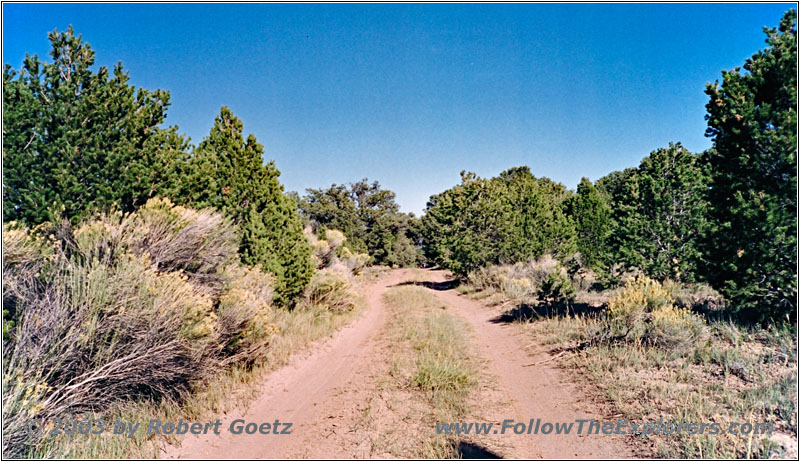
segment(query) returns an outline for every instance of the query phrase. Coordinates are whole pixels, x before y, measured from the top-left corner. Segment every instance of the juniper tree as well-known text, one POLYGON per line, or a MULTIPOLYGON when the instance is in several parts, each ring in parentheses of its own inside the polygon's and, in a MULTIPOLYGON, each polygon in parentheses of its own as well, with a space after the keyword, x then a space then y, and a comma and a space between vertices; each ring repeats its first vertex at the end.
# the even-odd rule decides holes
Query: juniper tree
POLYGON ((576 194, 567 201, 567 214, 574 223, 576 230, 576 242, 577 248, 581 255, 583 264, 589 267, 596 268, 602 264, 602 260, 605 255, 608 236, 610 231, 611 210, 606 196, 596 189, 590 180, 586 178, 582 178, 576 189, 576 194))

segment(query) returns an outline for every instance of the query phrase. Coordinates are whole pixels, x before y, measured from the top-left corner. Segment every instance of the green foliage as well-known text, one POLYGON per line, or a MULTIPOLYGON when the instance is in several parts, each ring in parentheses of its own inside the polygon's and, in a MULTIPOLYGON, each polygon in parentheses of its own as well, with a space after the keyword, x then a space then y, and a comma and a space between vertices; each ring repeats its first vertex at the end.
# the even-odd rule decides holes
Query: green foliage
POLYGON ((572 302, 575 298, 575 288, 563 268, 559 267, 559 271, 548 273, 539 290, 537 296, 543 302, 549 305, 566 305, 572 302))
POLYGON ((52 62, 43 62, 36 56, 27 56, 21 69, 16 71, 6 64, 3 75, 3 221, 15 220, 32 225, 53 219, 56 211, 76 222, 93 210, 117 209, 131 211, 151 197, 173 191, 180 176, 188 144, 175 127, 165 129, 158 127, 164 122, 169 101, 168 91, 138 89, 128 83, 130 79, 119 63, 110 71, 104 66, 93 72, 94 50, 70 29, 62 33, 55 31, 49 34, 52 62))
POLYGON ((425 243, 426 258, 461 275, 492 264, 513 263, 535 259, 549 253, 562 257, 575 251, 575 233, 573 225, 561 210, 569 192, 561 185, 544 178, 538 179, 532 175, 527 167, 520 167, 503 172, 493 179, 482 179, 471 173, 462 172, 462 183, 442 193, 431 197, 422 220, 422 233, 425 243))
POLYGON ((303 291, 311 276, 313 268, 310 257, 311 250, 304 236, 294 200, 283 193, 283 188, 278 179, 280 174, 272 161, 264 164, 263 157, 264 150, 252 134, 245 139, 242 134, 243 124, 227 107, 223 107, 209 134, 196 149, 189 163, 189 174, 180 191, 181 200, 191 206, 200 208, 211 207, 232 218, 241 230, 240 256, 243 263, 260 267, 276 276, 276 301, 281 304, 287 304, 303 291))
POLYGON ((303 215, 320 235, 327 229, 335 229, 343 232, 347 239, 346 246, 357 253, 368 253, 376 264, 397 267, 415 265, 419 259, 417 249, 409 236, 410 216, 400 212, 393 192, 381 188, 377 181, 370 184, 367 179, 348 185, 334 185, 326 189, 309 189, 299 205, 303 215))
POLYGON ((611 209, 609 205, 607 196, 598 191, 588 178, 582 178, 576 190, 576 194, 570 197, 566 202, 567 214, 574 222, 577 234, 577 248, 581 255, 583 264, 591 268, 599 267, 606 252, 607 240, 611 230, 611 209))
POLYGON ((796 10, 784 14, 778 29, 766 29, 768 47, 754 54, 742 68, 722 72, 723 82, 706 85, 708 134, 712 139, 715 147, 708 155, 714 178, 709 193, 713 229, 706 244, 708 259, 707 277, 715 287, 732 300, 743 316, 756 320, 779 319, 795 319, 797 308, 797 48, 796 10))
POLYGON ((609 198, 611 206, 611 231, 607 242, 606 267, 621 263, 623 270, 636 268, 659 280, 670 278, 683 281, 693 281, 697 279, 698 267, 701 260, 700 240, 707 227, 705 191, 708 187, 708 175, 702 158, 689 152, 679 144, 670 143, 669 147, 659 149, 644 158, 638 168, 613 173, 598 181, 598 186, 609 198))

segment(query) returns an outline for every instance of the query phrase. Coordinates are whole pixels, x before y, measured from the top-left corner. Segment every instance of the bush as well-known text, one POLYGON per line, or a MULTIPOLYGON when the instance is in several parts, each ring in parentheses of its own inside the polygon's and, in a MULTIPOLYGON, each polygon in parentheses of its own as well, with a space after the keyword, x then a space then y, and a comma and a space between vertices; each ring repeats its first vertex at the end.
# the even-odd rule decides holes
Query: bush
POLYGON ((223 271, 226 281, 224 294, 220 297, 218 307, 221 342, 224 349, 226 363, 242 361, 250 364, 262 356, 273 335, 277 334, 277 327, 271 322, 273 317, 274 276, 264 272, 257 268, 250 268, 238 265, 230 265, 223 271))
POLYGON ((235 259, 238 245, 235 229, 230 220, 210 210, 195 210, 173 205, 168 199, 151 199, 135 213, 127 215, 121 222, 123 241, 130 250, 138 254, 147 254, 150 260, 161 271, 181 271, 197 284, 216 289, 221 289, 220 269, 235 259))
POLYGON ((565 304, 574 300, 575 290, 565 268, 552 256, 546 255, 539 259, 523 263, 482 268, 471 273, 469 278, 472 283, 481 290, 492 289, 499 291, 504 297, 515 302, 528 303, 537 300, 549 304, 565 304))
POLYGON ((195 283, 218 293, 222 288, 222 280, 218 270, 236 259, 238 244, 235 228, 228 219, 210 210, 198 211, 174 205, 167 199, 153 198, 136 212, 122 216, 119 212, 101 215, 93 220, 85 222, 76 228, 69 238, 73 247, 71 251, 88 260, 95 258, 111 263, 118 255, 128 252, 145 257, 162 272, 180 271, 195 283))
POLYGON ((322 306, 332 311, 336 312, 351 311, 355 306, 355 295, 351 289, 351 284, 346 275, 339 271, 328 269, 323 269, 315 274, 312 278, 306 290, 305 297, 308 303, 313 305, 322 306))
POLYGON ((504 296, 505 297, 510 300, 520 302, 527 302, 535 298, 537 294, 537 287, 535 282, 531 279, 527 277, 515 278, 499 275, 499 289, 504 296))
POLYGON ((548 274, 541 286, 537 294, 538 298, 543 302, 549 305, 566 305, 572 302, 575 297, 575 290, 565 271, 561 267, 561 271, 555 271, 548 274))
POLYGON ((706 330, 705 322, 687 309, 674 307, 672 295, 658 282, 644 276, 628 279, 623 287, 608 301, 607 321, 610 333, 618 338, 642 342, 668 348, 683 349, 703 336, 706 330))
POLYGON ((44 419, 80 412, 104 410, 116 402, 142 396, 179 396, 188 390, 190 382, 205 376, 215 368, 217 317, 212 308, 212 299, 180 272, 161 273, 143 256, 125 254, 109 265, 97 260, 86 262, 72 260, 60 255, 47 281, 40 281, 40 286, 27 286, 20 323, 4 350, 4 385, 10 389, 8 395, 4 394, 4 454, 24 455, 22 451, 35 442, 16 432, 14 426, 29 417, 44 419), (41 397, 22 391, 22 402, 9 401, 20 394, 15 387, 29 387, 35 383, 41 397))
POLYGON ((344 245, 346 238, 344 234, 340 231, 331 229, 325 230, 325 239, 319 239, 313 232, 311 227, 305 227, 304 232, 312 249, 312 259, 317 269, 337 269, 352 275, 357 275, 365 268, 371 259, 369 255, 361 253, 355 253, 344 245))
POLYGON ((25 297, 26 288, 35 285, 40 275, 41 268, 47 258, 54 254, 54 246, 47 242, 39 236, 31 233, 27 228, 20 226, 14 222, 3 225, 3 320, 2 332, 4 340, 8 339, 21 314, 22 307, 19 302, 25 297))
POLYGON ((565 263, 566 270, 572 284, 576 290, 583 291, 589 291, 596 287, 598 276, 592 269, 585 266, 583 257, 579 252, 567 259, 565 263))
POLYGON ((650 344, 680 351, 685 351, 699 339, 703 337, 706 331, 705 322, 699 317, 688 310, 670 305, 664 305, 651 313, 650 321, 645 338, 650 344))
POLYGON ((355 253, 346 247, 342 247, 340 251, 341 262, 348 270, 352 275, 359 275, 367 266, 371 259, 371 257, 364 253, 355 253))
POLYGON ((668 280, 663 283, 664 287, 675 300, 677 306, 695 311, 704 312, 718 312, 727 308, 728 304, 724 297, 710 286, 704 283, 679 283, 668 280))
POLYGON ((4 313, 3 384, 3 454, 7 457, 24 457, 38 441, 24 431, 31 417, 41 420, 89 411, 102 412, 127 400, 142 398, 179 399, 190 391, 191 385, 234 361, 254 361, 262 354, 276 330, 271 321, 274 277, 259 270, 236 265, 236 229, 219 214, 176 207, 165 200, 151 200, 140 211, 129 214, 111 213, 73 227, 66 221, 40 227, 33 231, 11 224, 4 225, 3 242, 4 313))

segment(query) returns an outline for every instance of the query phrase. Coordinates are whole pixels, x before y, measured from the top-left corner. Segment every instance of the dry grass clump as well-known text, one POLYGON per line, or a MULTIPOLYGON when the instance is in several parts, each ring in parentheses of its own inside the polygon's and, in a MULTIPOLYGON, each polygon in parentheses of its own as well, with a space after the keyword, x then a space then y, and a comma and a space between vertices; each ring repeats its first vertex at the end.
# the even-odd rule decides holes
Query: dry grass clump
POLYGON ((269 324, 273 279, 257 270, 236 267, 237 232, 225 218, 211 211, 192 211, 156 198, 131 215, 107 214, 73 228, 67 221, 32 231, 13 225, 4 225, 4 327, 3 374, 3 454, 7 457, 24 457, 40 440, 24 431, 31 419, 41 421, 83 412, 102 412, 137 398, 176 400, 188 395, 192 384, 238 359, 253 359, 275 331, 269 324))

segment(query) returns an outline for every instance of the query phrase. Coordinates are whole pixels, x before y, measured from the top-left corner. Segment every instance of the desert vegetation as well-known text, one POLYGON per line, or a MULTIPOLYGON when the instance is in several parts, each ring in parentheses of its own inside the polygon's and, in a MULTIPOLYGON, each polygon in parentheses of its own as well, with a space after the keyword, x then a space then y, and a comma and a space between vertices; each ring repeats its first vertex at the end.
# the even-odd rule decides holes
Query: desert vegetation
POLYGON ((75 444, 71 437, 47 438, 27 430, 32 421, 44 423, 57 416, 110 419, 114 416, 197 415, 220 407, 222 393, 286 361, 289 355, 346 323, 360 307, 359 279, 371 257, 344 247, 345 235, 329 227, 324 230, 325 241, 305 232, 295 199, 284 193, 274 162, 263 163, 263 148, 252 135, 244 137, 242 122, 223 106, 208 136, 195 148, 175 128, 160 128, 169 100, 168 92, 151 92, 130 86, 123 68, 93 70, 94 52, 71 29, 50 34, 52 63, 29 57, 18 72, 7 66, 4 73, 4 136, 3 317, 3 452, 5 456, 73 457, 152 456, 154 446, 140 439, 75 444))
POLYGON ((315 234, 324 234, 329 228, 343 232, 346 238, 345 248, 353 252, 365 253, 371 257, 371 263, 393 267, 415 266, 420 260, 420 253, 414 241, 417 219, 411 214, 401 213, 393 192, 382 188, 377 181, 370 183, 366 179, 347 185, 334 184, 328 188, 307 190, 307 194, 299 200, 300 215, 308 222, 315 234))
POLYGON ((589 376, 618 411, 630 419, 667 419, 703 422, 771 422, 774 435, 658 437, 651 451, 661 457, 745 457, 796 456, 797 414, 797 341, 796 322, 797 312, 796 13, 790 10, 775 29, 766 29, 768 47, 754 54, 741 69, 723 72, 723 83, 708 84, 708 135, 714 143, 710 150, 695 155, 676 143, 652 152, 636 167, 612 173, 594 182, 584 178, 574 192, 545 178, 536 178, 527 167, 513 168, 487 180, 465 172, 459 185, 432 197, 421 220, 426 257, 456 273, 465 283, 460 291, 507 308, 504 318, 551 345, 561 362, 589 376))
POLYGON ((660 281, 707 282, 730 302, 727 308, 741 320, 766 323, 794 321, 797 309, 796 245, 797 193, 796 158, 796 19, 793 10, 784 15, 779 28, 767 30, 767 48, 755 54, 742 68, 723 73, 723 83, 708 84, 708 135, 714 144, 710 150, 695 155, 676 143, 652 152, 636 167, 610 173, 594 182, 584 178, 573 193, 560 183, 534 176, 528 167, 514 167, 489 180, 463 171, 462 183, 431 197, 421 221, 424 253, 430 260, 463 276, 486 266, 522 263, 550 255, 568 266, 576 264, 596 273, 598 285, 608 288, 620 284, 626 275, 639 272, 660 281))
MULTIPOLYGON (((157 447, 147 438, 46 438, 28 430, 31 423, 65 417, 141 420, 205 415, 245 401, 257 393, 257 378, 359 315, 363 284, 391 268, 435 265, 453 272, 462 293, 505 308, 504 319, 548 346, 562 365, 591 380, 602 399, 630 420, 670 419, 687 422, 770 422, 774 433, 743 438, 730 435, 652 436, 647 450, 662 457, 796 457, 797 417, 797 64, 796 12, 791 10, 767 33, 767 47, 706 88, 709 150, 693 154, 676 141, 650 153, 637 165, 570 188, 519 165, 488 179, 463 170, 460 183, 431 197, 421 218, 401 212, 393 192, 366 180, 296 193, 284 191, 276 163, 264 161, 264 148, 228 107, 221 108, 208 135, 195 147, 174 127, 164 127, 170 93, 134 87, 122 66, 96 68, 93 49, 71 29, 50 33, 50 62, 29 55, 18 71, 6 64, 3 75, 3 456, 8 457, 155 457, 157 447)), ((461 323, 420 286, 391 288, 384 299, 395 321, 388 335, 398 348, 385 386, 408 393, 414 415, 426 422, 455 421, 466 415, 465 403, 479 376, 461 323)), ((420 435, 419 446, 409 450, 382 439, 385 454, 420 457, 458 456, 450 439, 420 435)))

